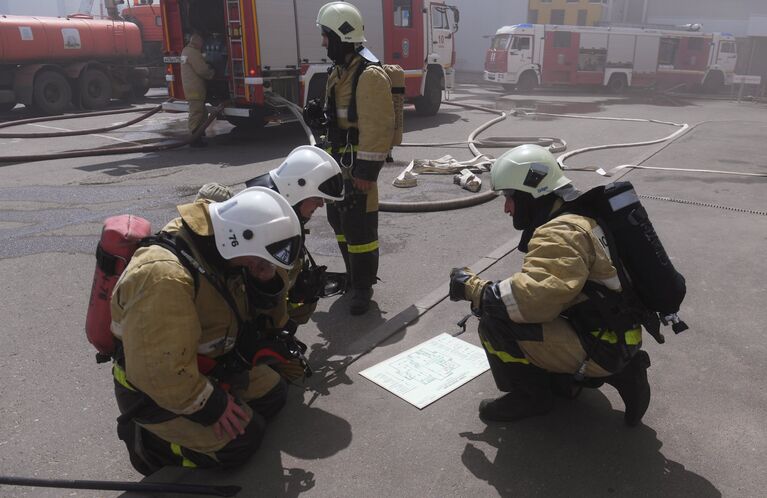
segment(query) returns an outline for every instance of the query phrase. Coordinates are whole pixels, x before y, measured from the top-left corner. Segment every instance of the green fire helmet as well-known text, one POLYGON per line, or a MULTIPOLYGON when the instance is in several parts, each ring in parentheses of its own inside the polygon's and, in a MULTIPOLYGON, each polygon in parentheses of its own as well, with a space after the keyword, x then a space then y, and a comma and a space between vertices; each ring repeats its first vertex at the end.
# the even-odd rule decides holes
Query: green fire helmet
POLYGON ((331 30, 339 36, 342 42, 351 43, 362 43, 367 42, 364 33, 364 24, 362 16, 359 10, 353 5, 349 3, 341 1, 335 1, 323 5, 319 10, 316 22, 317 26, 331 30))
POLYGON ((524 144, 508 151, 497 158, 491 170, 491 186, 494 191, 512 190, 526 192, 537 198, 541 197, 570 184, 571 180, 567 178, 551 153, 543 147, 533 144, 524 144))

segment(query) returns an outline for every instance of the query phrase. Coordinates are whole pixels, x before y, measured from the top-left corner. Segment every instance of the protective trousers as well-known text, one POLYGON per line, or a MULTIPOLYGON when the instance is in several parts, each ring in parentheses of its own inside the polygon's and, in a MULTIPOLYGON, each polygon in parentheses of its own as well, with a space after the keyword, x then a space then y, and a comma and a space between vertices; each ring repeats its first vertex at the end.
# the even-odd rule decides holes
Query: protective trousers
MULTIPOLYGON (((487 355, 491 370, 498 389, 504 392, 510 392, 520 380, 525 378, 533 371, 542 370, 551 373, 574 374, 580 367, 587 355, 576 333, 567 321, 561 318, 542 324, 523 324, 484 313, 479 324, 479 335, 487 355)), ((585 377, 605 377, 611 374, 591 359, 586 364, 585 377)))
POLYGON ((205 100, 191 99, 187 102, 189 107, 188 114, 188 128, 191 135, 204 123, 208 116, 207 110, 205 106, 205 100))
MULTIPOLYGON (((131 390, 115 379, 116 399, 122 415, 118 419, 117 436, 125 442, 131 462, 136 470, 147 476, 165 466, 180 466, 192 468, 230 468, 244 463, 258 448, 265 432, 266 424, 285 404, 287 396, 287 385, 274 370, 261 365, 262 374, 268 369, 270 380, 273 376, 277 380, 267 392, 263 392, 264 383, 256 382, 242 389, 232 387, 232 393, 250 418, 243 434, 231 439, 225 434, 219 439, 212 426, 204 426, 185 417, 176 415, 160 408, 145 395, 131 390)), ((251 369, 250 378, 254 375, 251 369)))
POLYGON ((363 192, 354 188, 351 180, 347 180, 345 185, 346 193, 344 201, 329 203, 327 207, 328 220, 336 235, 336 239, 343 257, 351 288, 364 289, 371 288, 376 282, 379 259, 378 222, 378 197, 377 184, 369 192, 363 192))

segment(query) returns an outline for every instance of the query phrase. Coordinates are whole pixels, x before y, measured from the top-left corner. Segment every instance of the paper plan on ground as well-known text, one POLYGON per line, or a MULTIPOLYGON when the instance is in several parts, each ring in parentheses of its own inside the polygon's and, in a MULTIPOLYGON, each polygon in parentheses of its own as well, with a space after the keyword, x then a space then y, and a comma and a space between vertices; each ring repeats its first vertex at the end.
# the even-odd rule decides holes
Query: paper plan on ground
POLYGON ((363 371, 360 374, 408 402, 421 409, 476 377, 490 368, 483 349, 444 333, 363 371))

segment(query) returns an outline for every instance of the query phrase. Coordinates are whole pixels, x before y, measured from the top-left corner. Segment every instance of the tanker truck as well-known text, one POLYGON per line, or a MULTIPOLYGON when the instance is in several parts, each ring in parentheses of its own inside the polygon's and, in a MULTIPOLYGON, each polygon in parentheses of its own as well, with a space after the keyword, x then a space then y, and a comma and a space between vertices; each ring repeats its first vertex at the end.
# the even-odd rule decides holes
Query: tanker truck
POLYGON ((112 98, 130 99, 135 94, 142 96, 149 84, 147 67, 138 67, 142 57, 142 42, 140 30, 136 24, 119 20, 99 20, 80 14, 58 18, 0 15, 0 111, 11 110, 18 102, 33 107, 42 114, 60 114, 70 105, 87 109, 104 108, 112 98))

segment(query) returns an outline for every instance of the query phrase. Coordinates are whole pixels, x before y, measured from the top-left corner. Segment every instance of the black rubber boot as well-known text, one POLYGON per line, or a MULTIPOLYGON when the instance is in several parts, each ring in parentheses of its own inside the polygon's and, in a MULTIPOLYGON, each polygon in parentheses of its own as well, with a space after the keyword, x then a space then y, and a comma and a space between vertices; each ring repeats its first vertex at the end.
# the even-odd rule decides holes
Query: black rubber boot
POLYGON ((604 379, 609 384, 616 388, 625 405, 624 421, 628 426, 633 427, 638 425, 648 408, 650 399, 650 387, 647 378, 647 369, 651 365, 648 353, 640 349, 634 356, 626 367, 620 372, 604 379))
POLYGON ((553 396, 548 373, 535 373, 517 381, 513 390, 502 397, 484 400, 480 403, 479 410, 480 418, 486 421, 503 422, 510 422, 548 413, 553 408, 553 396))
POLYGON ((369 287, 367 288, 352 288, 352 297, 351 297, 349 310, 351 315, 361 315, 367 312, 370 306, 370 302, 373 294, 373 289, 369 287))

